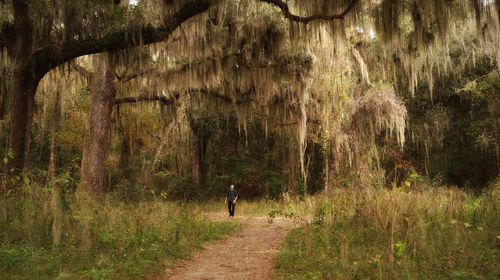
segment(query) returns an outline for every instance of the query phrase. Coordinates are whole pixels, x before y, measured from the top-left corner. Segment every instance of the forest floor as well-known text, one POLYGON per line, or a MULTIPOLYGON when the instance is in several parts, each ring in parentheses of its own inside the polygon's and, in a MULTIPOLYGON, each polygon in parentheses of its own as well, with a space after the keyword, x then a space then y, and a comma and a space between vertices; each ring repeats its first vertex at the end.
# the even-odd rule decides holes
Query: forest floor
MULTIPOLYGON (((190 259, 181 262, 176 266, 167 270, 163 279, 174 279, 179 280, 188 279, 192 280, 197 279, 209 280, 216 279, 271 279, 274 266, 274 260, 286 236, 294 227, 294 221, 290 219, 280 218, 274 218, 270 223, 268 217, 261 217, 239 216, 236 214, 234 221, 241 224, 241 228, 231 235, 223 239, 207 245, 203 250, 196 254, 190 259)), ((207 217, 217 221, 229 219, 224 212, 210 213, 207 217)))

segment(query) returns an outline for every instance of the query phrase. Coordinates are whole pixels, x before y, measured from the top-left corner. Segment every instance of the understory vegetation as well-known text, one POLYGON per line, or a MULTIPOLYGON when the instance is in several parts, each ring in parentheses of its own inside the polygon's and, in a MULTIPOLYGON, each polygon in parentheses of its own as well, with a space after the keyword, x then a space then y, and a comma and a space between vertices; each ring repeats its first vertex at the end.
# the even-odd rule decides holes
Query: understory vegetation
POLYGON ((171 266, 178 260, 189 257, 194 251, 201 249, 206 242, 219 238, 232 232, 239 226, 235 223, 211 221, 191 205, 167 201, 160 196, 152 196, 135 203, 126 202, 112 195, 104 197, 98 202, 82 199, 77 202, 74 195, 64 192, 59 194, 52 189, 33 184, 29 184, 14 195, 0 200, 0 274, 2 279, 142 279, 146 277, 161 275, 167 267, 171 266))
POLYGON ((288 237, 277 261, 277 275, 287 279, 483 279, 498 279, 500 275, 498 264, 500 260, 500 218, 500 184, 498 180, 483 192, 478 194, 454 188, 432 186, 420 187, 410 186, 387 190, 336 189, 327 197, 318 198, 315 204, 314 217, 311 222, 294 230, 288 237))

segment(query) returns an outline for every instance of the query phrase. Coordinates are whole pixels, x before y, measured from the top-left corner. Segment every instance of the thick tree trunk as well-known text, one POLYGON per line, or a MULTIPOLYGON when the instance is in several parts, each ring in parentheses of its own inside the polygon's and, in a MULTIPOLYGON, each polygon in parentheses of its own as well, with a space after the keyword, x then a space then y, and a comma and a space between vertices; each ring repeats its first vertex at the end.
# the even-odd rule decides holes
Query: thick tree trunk
POLYGON ((194 120, 190 120, 190 123, 192 135, 191 139, 192 155, 192 174, 193 180, 196 186, 200 189, 204 186, 206 177, 205 170, 206 172, 205 163, 206 151, 210 137, 210 133, 201 121, 194 120))
POLYGON ((8 142, 8 150, 13 153, 13 157, 6 166, 7 174, 17 174, 24 166, 25 151, 28 138, 29 138, 31 122, 32 118, 30 118, 30 107, 34 102, 35 93, 38 82, 31 71, 29 67, 21 66, 17 66, 13 73, 11 86, 9 92, 9 104, 10 108, 9 112, 10 116, 10 126, 8 142))
POLYGON ((114 76, 108 62, 103 60, 98 63, 97 67, 97 71, 93 79, 92 92, 92 101, 88 127, 86 134, 81 166, 81 179, 80 188, 88 193, 92 195, 98 195, 104 193, 105 166, 105 162, 108 152, 111 117, 115 97, 114 76))

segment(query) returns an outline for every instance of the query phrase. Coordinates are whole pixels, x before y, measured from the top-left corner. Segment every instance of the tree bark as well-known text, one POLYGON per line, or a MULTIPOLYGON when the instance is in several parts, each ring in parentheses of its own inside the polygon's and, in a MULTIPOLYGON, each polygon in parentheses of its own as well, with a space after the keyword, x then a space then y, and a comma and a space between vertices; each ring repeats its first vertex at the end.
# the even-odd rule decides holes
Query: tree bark
POLYGON ((116 93, 114 85, 114 75, 111 69, 108 61, 103 60, 98 63, 95 77, 93 78, 91 111, 89 115, 89 126, 86 133, 83 153, 81 167, 81 180, 79 188, 92 195, 98 195, 104 193, 105 163, 108 153, 111 118, 116 93))

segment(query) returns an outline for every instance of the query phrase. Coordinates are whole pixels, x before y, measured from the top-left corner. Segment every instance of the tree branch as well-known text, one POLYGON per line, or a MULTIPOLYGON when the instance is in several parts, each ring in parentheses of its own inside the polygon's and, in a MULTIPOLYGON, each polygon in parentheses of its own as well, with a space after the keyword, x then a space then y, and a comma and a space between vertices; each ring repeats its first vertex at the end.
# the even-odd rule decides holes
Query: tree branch
MULTIPOLYGON (((152 102, 157 101, 161 102, 165 106, 171 105, 177 101, 180 97, 182 93, 190 95, 196 93, 203 94, 207 97, 213 97, 222 100, 227 103, 238 105, 242 105, 255 100, 250 99, 242 100, 236 100, 229 96, 221 94, 219 89, 211 89, 199 88, 201 89, 194 88, 190 88, 185 91, 176 91, 172 92, 172 96, 168 97, 164 95, 153 95, 143 94, 134 97, 130 97, 116 98, 114 104, 117 105, 133 103, 144 102, 152 102)), ((244 95, 249 93, 243 93, 244 95)))
POLYGON ((145 26, 138 26, 133 30, 140 30, 141 40, 134 40, 128 33, 127 28, 107 34, 101 37, 87 37, 65 43, 60 49, 53 46, 48 46, 38 50, 33 54, 32 61, 35 66, 35 71, 38 77, 43 77, 48 71, 61 64, 80 56, 105 52, 109 52, 160 42, 166 40, 176 28, 189 19, 194 16, 204 12, 211 6, 212 0, 190 0, 183 4, 179 11, 170 16, 161 27, 145 26))
POLYGON ((346 15, 350 12, 359 1, 360 0, 352 0, 342 13, 333 15, 315 15, 304 17, 295 15, 291 13, 289 7, 287 3, 281 0, 260 0, 262 1, 276 6, 280 8, 285 17, 293 21, 305 23, 309 23, 310 21, 319 20, 324 20, 328 21, 344 19, 346 15))
POLYGON ((175 93, 172 97, 168 98, 170 97, 159 95, 142 95, 135 97, 127 97, 119 98, 115 99, 115 105, 127 104, 128 103, 148 102, 157 101, 161 102, 165 106, 173 104, 173 103, 179 99, 180 95, 179 93, 175 93))

